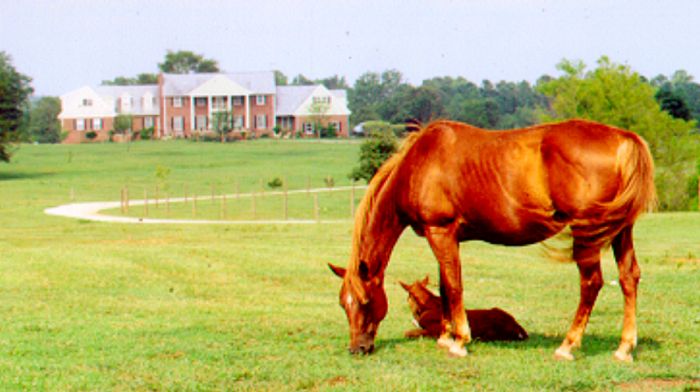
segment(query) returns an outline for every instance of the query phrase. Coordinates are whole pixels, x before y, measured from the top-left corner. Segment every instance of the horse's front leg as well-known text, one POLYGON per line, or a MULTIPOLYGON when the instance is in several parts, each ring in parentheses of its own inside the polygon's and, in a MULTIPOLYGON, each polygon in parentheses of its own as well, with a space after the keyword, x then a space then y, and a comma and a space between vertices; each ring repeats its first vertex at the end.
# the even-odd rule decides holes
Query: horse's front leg
POLYGON ((461 272, 461 265, 459 255, 459 245, 453 228, 431 227, 426 230, 426 237, 440 266, 440 287, 442 306, 442 332, 437 344, 448 348, 451 355, 463 357, 467 354, 464 344, 471 342, 471 334, 462 297, 463 290, 461 272))

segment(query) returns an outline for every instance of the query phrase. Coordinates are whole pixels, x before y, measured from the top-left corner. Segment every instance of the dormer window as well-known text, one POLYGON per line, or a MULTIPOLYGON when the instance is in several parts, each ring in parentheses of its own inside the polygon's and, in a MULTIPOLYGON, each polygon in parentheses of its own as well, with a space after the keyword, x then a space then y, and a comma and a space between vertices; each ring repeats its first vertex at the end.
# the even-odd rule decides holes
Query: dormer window
POLYGON ((82 101, 82 105, 85 106, 92 106, 93 102, 91 99, 83 99, 82 101))
POLYGON ((326 96, 322 97, 313 97, 313 103, 316 104, 330 104, 331 102, 331 97, 329 96, 326 96))

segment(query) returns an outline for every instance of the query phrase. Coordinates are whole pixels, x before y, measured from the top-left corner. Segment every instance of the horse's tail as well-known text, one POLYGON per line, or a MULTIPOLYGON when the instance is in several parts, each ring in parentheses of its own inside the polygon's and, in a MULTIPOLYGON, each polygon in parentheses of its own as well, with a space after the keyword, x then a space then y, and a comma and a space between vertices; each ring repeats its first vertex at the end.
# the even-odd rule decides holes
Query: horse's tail
POLYGON ((585 242, 596 245, 603 246, 609 245, 612 240, 623 228, 633 225, 636 220, 642 213, 654 210, 657 204, 657 199, 654 181, 654 164, 648 145, 641 137, 631 132, 624 135, 623 140, 618 147, 616 169, 620 183, 616 196, 611 201, 596 203, 587 214, 593 218, 572 222, 572 234, 585 242))

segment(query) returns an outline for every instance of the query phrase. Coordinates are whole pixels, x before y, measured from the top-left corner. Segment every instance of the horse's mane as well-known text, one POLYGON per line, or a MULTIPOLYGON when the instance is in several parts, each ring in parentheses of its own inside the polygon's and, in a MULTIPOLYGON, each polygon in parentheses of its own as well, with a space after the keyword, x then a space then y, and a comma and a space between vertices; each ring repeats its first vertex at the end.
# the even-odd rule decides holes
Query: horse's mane
POLYGON ((367 296, 363 286, 359 280, 360 255, 361 239, 363 230, 372 218, 374 207, 378 196, 385 187, 395 169, 422 133, 423 128, 417 131, 413 131, 419 126, 414 123, 407 125, 407 129, 412 130, 404 140, 398 150, 384 162, 372 178, 369 183, 364 196, 357 208, 355 216, 354 228, 352 240, 352 249, 347 271, 345 277, 350 287, 357 296, 358 300, 362 303, 367 303, 367 296))

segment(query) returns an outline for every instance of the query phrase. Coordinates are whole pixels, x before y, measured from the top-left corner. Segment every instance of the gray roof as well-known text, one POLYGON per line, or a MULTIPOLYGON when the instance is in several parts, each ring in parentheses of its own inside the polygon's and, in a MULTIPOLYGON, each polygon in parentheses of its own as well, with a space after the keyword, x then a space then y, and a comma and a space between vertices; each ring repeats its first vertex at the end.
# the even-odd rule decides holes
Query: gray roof
POLYGON ((150 93, 152 97, 158 98, 158 85, 140 85, 118 86, 101 86, 103 85, 95 87, 95 92, 103 98, 107 98, 112 100, 111 104, 115 105, 115 109, 118 113, 120 109, 116 107, 117 101, 122 95, 127 94, 132 98, 132 105, 130 113, 137 115, 155 115, 159 114, 159 107, 158 103, 152 106, 151 110, 147 111, 143 108, 142 98, 146 93, 150 93))
POLYGON ((313 92, 318 86, 316 85, 305 85, 301 86, 277 86, 277 97, 276 116, 289 116, 294 114, 294 113, 299 107, 313 92))
POLYGON ((182 96, 214 77, 221 75, 225 76, 246 89, 258 94, 275 94, 275 81, 274 72, 270 71, 264 71, 260 72, 224 73, 175 74, 163 74, 163 87, 165 96, 182 96))

